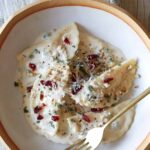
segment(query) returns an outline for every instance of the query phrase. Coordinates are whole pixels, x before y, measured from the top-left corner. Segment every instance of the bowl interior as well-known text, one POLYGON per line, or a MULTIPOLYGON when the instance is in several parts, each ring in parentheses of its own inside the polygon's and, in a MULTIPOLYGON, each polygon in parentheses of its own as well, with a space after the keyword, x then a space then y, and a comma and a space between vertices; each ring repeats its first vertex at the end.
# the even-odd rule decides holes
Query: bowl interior
MULTIPOLYGON (((111 14, 104 11, 93 8, 86 7, 80 6, 64 6, 60 7, 46 9, 30 15, 19 22, 15 26, 11 31, 7 37, 1 49, 0 54, 0 94, 0 117, 3 124, 6 130, 10 136, 17 145, 21 150, 35 150, 62 149, 66 146, 60 144, 56 144, 49 141, 35 133, 32 130, 25 119, 22 109, 22 98, 19 94, 18 89, 14 88, 13 84, 15 79, 16 67, 16 57, 17 53, 30 46, 39 34, 46 32, 54 28, 58 28, 72 22, 75 22, 87 29, 87 31, 121 49, 127 58, 137 58, 139 66, 138 71, 142 78, 136 80, 135 84, 140 86, 133 91, 133 96, 137 95, 150 85, 150 80, 149 75, 150 71, 149 67, 150 61, 150 52, 144 44, 142 40, 134 30, 130 26, 120 19, 111 14)), ((137 112, 134 123, 126 135, 118 141, 111 144, 104 145, 100 146, 105 150, 131 150, 135 149, 144 137, 150 130, 150 117, 146 117, 150 112, 149 106, 150 106, 149 95, 137 106, 137 112)))

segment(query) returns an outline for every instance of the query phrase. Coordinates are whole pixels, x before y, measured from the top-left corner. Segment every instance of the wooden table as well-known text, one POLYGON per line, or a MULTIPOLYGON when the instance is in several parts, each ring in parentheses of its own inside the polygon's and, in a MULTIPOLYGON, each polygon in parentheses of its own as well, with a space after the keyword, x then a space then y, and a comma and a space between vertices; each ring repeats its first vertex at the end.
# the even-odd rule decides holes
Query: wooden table
MULTIPOLYGON (((126 10, 139 20, 147 29, 150 33, 150 0, 103 0, 105 1, 113 3, 117 3, 118 5, 126 10)), ((0 25, 2 25, 9 16, 12 15, 14 11, 16 11, 21 8, 28 4, 32 3, 33 2, 38 0, 0 0, 0 25)))
MULTIPOLYGON (((114 3, 118 5, 129 12, 131 14, 141 22, 145 27, 150 34, 150 0, 103 0, 110 3, 114 3)), ((13 15, 13 13, 26 5, 27 5, 33 2, 38 1, 36 0, 0 0, 0 26, 7 20, 9 16, 13 15)), ((142 143, 137 149, 138 150, 150 150, 150 144, 147 148, 147 143, 150 143, 150 132, 149 134, 142 143)), ((6 136, 6 133, 1 133, 0 131, 0 135, 4 137, 6 136)), ((7 140, 9 141, 6 142, 12 144, 11 141, 7 140)), ((1 129, 2 129, 1 125, 0 128, 1 129)), ((0 144, 0 148, 1 150, 1 146, 0 144)), ((1 140, 0 143, 1 145, 1 140)))

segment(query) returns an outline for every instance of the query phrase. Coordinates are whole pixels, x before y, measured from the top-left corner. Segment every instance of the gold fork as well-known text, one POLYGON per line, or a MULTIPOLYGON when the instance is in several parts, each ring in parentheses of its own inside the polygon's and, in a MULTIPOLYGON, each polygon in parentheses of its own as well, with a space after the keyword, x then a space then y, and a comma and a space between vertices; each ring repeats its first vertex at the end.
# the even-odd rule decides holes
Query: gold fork
POLYGON ((113 117, 102 127, 94 128, 90 130, 87 134, 86 138, 82 139, 84 140, 79 140, 64 150, 91 150, 92 150, 96 149, 101 142, 102 140, 104 131, 108 125, 109 125, 114 121, 117 119, 127 111, 141 100, 146 96, 149 94, 150 94, 150 87, 148 88, 138 96, 129 102, 126 106, 126 107, 121 110, 118 114, 113 117), (100 134, 99 135, 99 136, 96 135, 100 134))

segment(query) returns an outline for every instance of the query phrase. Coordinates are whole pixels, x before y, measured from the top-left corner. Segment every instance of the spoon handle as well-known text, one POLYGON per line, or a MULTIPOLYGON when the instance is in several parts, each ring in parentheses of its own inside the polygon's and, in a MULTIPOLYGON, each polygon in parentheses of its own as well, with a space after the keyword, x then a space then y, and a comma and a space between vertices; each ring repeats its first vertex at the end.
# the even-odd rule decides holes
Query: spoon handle
POLYGON ((128 103, 130 104, 127 104, 125 108, 124 108, 116 115, 109 120, 103 127, 104 128, 105 128, 110 124, 117 119, 132 107, 140 101, 146 96, 149 94, 150 94, 150 87, 148 88, 138 96, 132 100, 130 100, 132 101, 128 103))

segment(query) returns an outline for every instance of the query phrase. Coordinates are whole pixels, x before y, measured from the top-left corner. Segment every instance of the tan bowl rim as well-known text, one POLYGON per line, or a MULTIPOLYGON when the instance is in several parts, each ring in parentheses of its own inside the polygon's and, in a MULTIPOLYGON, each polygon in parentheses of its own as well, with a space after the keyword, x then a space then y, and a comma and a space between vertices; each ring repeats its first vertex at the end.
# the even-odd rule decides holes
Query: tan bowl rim
MULTIPOLYGON (((19 11, 15 14, 4 24, 0 30, 0 48, 1 48, 7 37, 9 33, 16 24, 23 19, 28 16, 34 13, 44 9, 57 7, 70 6, 83 6, 97 9, 105 11, 112 14, 117 17, 119 18, 129 25, 138 35, 142 40, 146 47, 150 50, 150 40, 148 36, 148 32, 146 30, 141 24, 141 23, 124 10, 119 7, 110 5, 99 0, 41 0, 41 1, 33 3, 33 4, 27 6, 19 11)), ((19 149, 12 140, 7 133, 3 126, 1 120, 0 123, 0 135, 12 150, 17 150, 19 149)))

